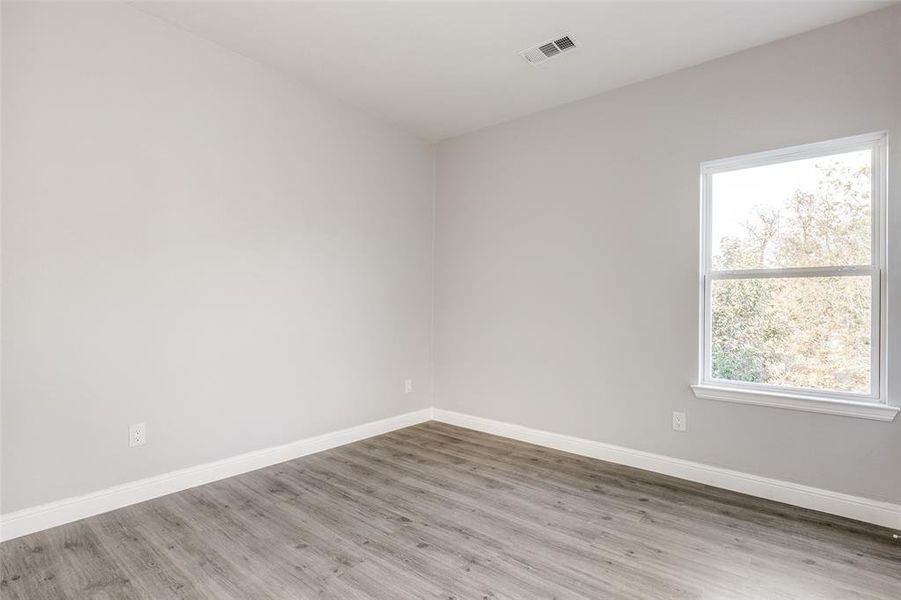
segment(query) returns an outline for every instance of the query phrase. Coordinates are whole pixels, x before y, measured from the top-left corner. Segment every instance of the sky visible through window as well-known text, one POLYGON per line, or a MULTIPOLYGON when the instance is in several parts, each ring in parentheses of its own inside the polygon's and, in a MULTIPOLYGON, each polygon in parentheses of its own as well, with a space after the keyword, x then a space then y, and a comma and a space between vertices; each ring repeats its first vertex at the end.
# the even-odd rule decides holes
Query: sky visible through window
MULTIPOLYGON (((829 173, 834 171, 858 173, 869 169, 871 162, 871 149, 718 173, 712 177, 712 251, 714 269, 723 268, 723 240, 746 239, 749 235, 749 226, 753 228, 759 215, 769 215, 785 213, 796 194, 812 195, 822 191, 828 184, 829 173)), ((870 199, 869 191, 858 190, 857 201, 861 203, 860 209, 868 210, 870 199)), ((766 264, 753 267, 823 266, 827 265, 786 265, 766 264)), ((841 200, 847 202, 849 195, 845 194, 841 200)), ((863 242, 869 245, 869 236, 863 242)), ((870 264, 868 260, 859 264, 870 264)), ((747 264, 738 268, 749 268, 747 264)))

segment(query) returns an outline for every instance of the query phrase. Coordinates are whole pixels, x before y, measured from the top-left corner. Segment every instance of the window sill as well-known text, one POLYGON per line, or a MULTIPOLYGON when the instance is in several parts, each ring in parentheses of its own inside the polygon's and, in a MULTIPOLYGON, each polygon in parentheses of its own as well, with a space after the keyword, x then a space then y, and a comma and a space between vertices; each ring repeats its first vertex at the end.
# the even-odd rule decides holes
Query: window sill
POLYGON ((692 385, 695 396, 699 398, 721 401, 764 406, 808 412, 813 412, 850 417, 890 422, 894 420, 901 408, 881 403, 852 401, 794 395, 707 385, 692 385))

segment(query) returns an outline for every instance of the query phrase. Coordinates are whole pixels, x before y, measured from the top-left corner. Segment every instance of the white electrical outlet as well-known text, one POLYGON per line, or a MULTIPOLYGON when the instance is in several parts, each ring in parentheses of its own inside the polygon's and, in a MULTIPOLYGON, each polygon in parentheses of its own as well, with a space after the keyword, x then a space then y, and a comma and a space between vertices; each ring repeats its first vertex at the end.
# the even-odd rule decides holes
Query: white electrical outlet
POLYGON ((411 379, 406 379, 404 383, 404 393, 408 394, 413 392, 413 380, 411 379))
POLYGON ((672 426, 673 430, 678 431, 686 431, 687 422, 686 418, 686 414, 683 412, 673 412, 672 417, 672 426))
POLYGON ((146 426, 143 422, 138 424, 131 424, 129 427, 129 446, 132 447, 141 446, 145 445, 147 440, 146 426))

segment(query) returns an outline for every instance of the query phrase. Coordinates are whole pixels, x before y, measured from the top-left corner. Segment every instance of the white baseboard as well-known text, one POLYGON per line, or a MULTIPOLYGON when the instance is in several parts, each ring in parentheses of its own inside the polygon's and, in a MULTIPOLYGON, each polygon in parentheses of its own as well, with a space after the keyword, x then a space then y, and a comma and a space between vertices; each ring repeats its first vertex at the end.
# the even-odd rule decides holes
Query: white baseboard
POLYGON ((883 526, 901 531, 901 505, 849 495, 661 455, 503 422, 440 409, 433 409, 434 420, 576 454, 655 472, 695 482, 883 526))
POLYGON ((203 464, 116 486, 83 495, 25 509, 0 516, 0 537, 3 541, 158 497, 322 451, 430 420, 432 409, 424 409, 297 441, 283 445, 250 452, 214 462, 203 464))
POLYGON ((120 485, 83 495, 0 515, 0 540, 7 540, 207 483, 223 479, 434 419, 438 421, 602 460, 638 468, 755 496, 901 530, 901 505, 844 494, 665 456, 440 409, 428 408, 293 442, 120 485))

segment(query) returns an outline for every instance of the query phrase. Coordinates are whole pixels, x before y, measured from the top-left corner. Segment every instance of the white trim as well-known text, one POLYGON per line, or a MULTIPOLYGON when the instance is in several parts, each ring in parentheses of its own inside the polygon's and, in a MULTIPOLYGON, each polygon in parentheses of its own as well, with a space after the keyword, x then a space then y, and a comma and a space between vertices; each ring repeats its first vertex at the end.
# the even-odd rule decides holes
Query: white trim
MULTIPOLYGON (((735 381, 715 378, 710 377, 706 382, 696 385, 703 390, 706 389, 725 390, 738 393, 744 392, 744 396, 763 395, 781 397, 809 399, 815 401, 827 401, 852 405, 863 403, 870 405, 893 408, 873 395, 857 393, 826 390, 814 390, 807 388, 750 382, 735 381)), ((788 405, 782 408, 793 408, 788 405)), ((845 416, 856 416, 852 414, 845 416)))
POLYGON ((0 516, 0 540, 7 540, 201 485, 428 421, 435 420, 597 459, 651 471, 691 481, 901 530, 901 505, 853 496, 651 453, 444 410, 428 408, 297 441, 120 485, 87 494, 25 509, 0 516))
POLYGON ((283 445, 254 451, 217 461, 203 464, 119 485, 87 494, 0 515, 0 540, 4 541, 190 488, 312 454, 430 420, 433 410, 428 408, 308 438, 283 445))
POLYGON ((805 144, 706 161, 702 162, 705 172, 716 173, 740 169, 756 167, 792 161, 825 156, 841 152, 850 152, 872 148, 875 144, 884 143, 888 133, 887 129, 870 133, 805 144))
POLYGON ((874 329, 878 335, 876 350, 879 354, 874 359, 874 365, 878 372, 872 374, 872 386, 877 389, 880 399, 890 405, 888 390, 887 331, 888 316, 887 289, 887 272, 888 220, 887 216, 889 171, 888 166, 889 148, 888 133, 884 131, 879 133, 874 145, 873 180, 873 188, 871 195, 875 198, 872 215, 873 224, 871 253, 879 268, 873 279, 874 288, 872 298, 879 310, 873 310, 874 329))
POLYGON ((901 505, 821 489, 666 456, 555 433, 440 409, 433 409, 434 420, 593 458, 646 470, 775 501, 901 530, 901 505))
POLYGON ((699 385, 691 385, 696 397, 706 399, 787 409, 891 422, 901 410, 897 407, 877 402, 852 401, 841 399, 752 390, 747 388, 733 388, 725 386, 699 385))
POLYGON ((703 162, 700 169, 701 236, 700 245, 698 377, 697 397, 795 409, 847 416, 893 420, 898 409, 888 404, 886 346, 887 315, 885 278, 886 252, 886 215, 888 132, 881 131, 872 133, 703 162), (842 276, 869 276, 871 280, 871 311, 870 390, 865 394, 813 389, 802 389, 764 384, 713 379, 711 359, 712 282, 716 280, 797 277, 838 277, 842 276), (802 268, 767 268, 714 271, 712 267, 712 176, 717 173, 865 149, 871 150, 872 179, 871 242, 871 264, 867 265, 802 268), (881 406, 883 410, 870 409, 859 411, 853 408, 863 398, 881 406), (712 396, 711 390, 725 389, 729 397, 712 396), (845 402, 845 409, 835 409, 835 402, 845 402), (879 415, 872 418, 863 413, 879 415), (772 400, 776 395, 783 400, 772 400))
POLYGON ((768 269, 753 269, 712 271, 708 275, 712 280, 735 279, 787 278, 843 277, 858 276, 874 276, 878 273, 877 269, 870 265, 860 265, 857 266, 815 267, 768 269))

